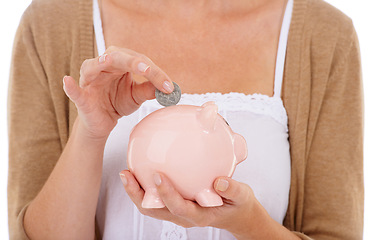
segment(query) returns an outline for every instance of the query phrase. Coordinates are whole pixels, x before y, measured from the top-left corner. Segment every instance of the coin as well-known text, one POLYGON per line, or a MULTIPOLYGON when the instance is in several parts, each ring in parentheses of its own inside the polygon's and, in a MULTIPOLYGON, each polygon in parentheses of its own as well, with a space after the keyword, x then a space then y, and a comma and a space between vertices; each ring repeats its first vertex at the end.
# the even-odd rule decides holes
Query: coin
POLYGON ((168 94, 162 92, 157 89, 156 89, 155 93, 156 99, 158 102, 160 104, 167 107, 168 106, 175 105, 180 101, 181 95, 181 90, 179 86, 174 82, 173 81, 174 88, 173 92, 172 92, 168 94))

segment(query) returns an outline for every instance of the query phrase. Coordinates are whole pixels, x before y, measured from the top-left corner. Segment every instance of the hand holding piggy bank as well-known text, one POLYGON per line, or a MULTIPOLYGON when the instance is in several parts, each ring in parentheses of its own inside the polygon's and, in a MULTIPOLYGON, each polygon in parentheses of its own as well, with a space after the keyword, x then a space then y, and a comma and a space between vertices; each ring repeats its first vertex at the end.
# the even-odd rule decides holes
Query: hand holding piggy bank
POLYGON ((214 102, 207 102, 201 106, 179 105, 163 108, 150 114, 134 127, 130 135, 127 162, 129 170, 133 173, 145 191, 142 208, 161 208, 165 206, 158 194, 153 178, 154 173, 160 172, 166 175, 172 182, 175 188, 185 199, 194 200, 200 205, 206 207, 219 206, 223 204, 222 199, 213 189, 213 183, 216 178, 222 176, 231 177, 237 164, 244 160, 247 156, 247 148, 245 139, 240 135, 233 132, 225 120, 217 113, 218 109, 214 102))

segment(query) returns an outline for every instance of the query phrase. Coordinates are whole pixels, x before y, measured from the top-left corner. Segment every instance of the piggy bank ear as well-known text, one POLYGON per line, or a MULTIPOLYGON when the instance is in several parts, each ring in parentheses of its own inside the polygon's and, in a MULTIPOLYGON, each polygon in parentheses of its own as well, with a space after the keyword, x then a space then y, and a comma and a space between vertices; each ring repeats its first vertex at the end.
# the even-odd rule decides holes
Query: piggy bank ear
POLYGON ((218 109, 217 105, 213 102, 208 102, 204 104, 203 104, 197 114, 197 118, 201 125, 204 131, 209 132, 213 131, 215 129, 216 121, 218 113, 218 109))
POLYGON ((245 140, 244 137, 238 134, 234 133, 234 152, 236 157, 237 163, 238 164, 247 158, 248 151, 247 150, 247 145, 245 140))

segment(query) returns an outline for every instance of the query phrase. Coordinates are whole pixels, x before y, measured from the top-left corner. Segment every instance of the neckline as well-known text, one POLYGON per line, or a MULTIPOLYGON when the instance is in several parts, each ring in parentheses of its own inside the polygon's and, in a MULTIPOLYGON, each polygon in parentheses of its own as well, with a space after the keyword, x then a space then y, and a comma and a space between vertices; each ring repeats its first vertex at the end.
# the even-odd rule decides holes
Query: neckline
MULTIPOLYGON (((199 106, 209 101, 213 101, 218 107, 218 112, 224 116, 228 113, 245 112, 267 116, 273 119, 284 127, 287 132, 288 130, 288 120, 287 113, 281 98, 276 98, 262 94, 246 94, 238 92, 221 93, 211 92, 198 94, 183 93, 179 105, 188 105, 199 106)), ((139 114, 144 116, 152 111, 163 108, 155 99, 152 99, 143 103, 140 108, 139 114)))
POLYGON ((216 92, 212 92, 200 93, 201 94, 195 93, 183 93, 180 95, 184 98, 190 98, 197 97, 201 98, 216 97, 222 97, 227 98, 232 97, 236 97, 248 99, 252 99, 269 100, 277 100, 282 102, 282 100, 281 98, 277 98, 273 96, 267 96, 269 95, 259 93, 247 94, 240 92, 236 92, 232 91, 227 93, 216 92))
MULTIPOLYGON (((274 92, 273 96, 269 96, 264 94, 259 93, 249 94, 243 94, 247 96, 257 94, 263 95, 274 98, 281 98, 283 80, 284 76, 284 70, 286 54, 288 38, 293 9, 293 0, 288 0, 286 5, 281 27, 279 38, 275 68, 274 83, 274 92)), ((103 33, 102 22, 100 11, 98 3, 98 0, 93 0, 93 20, 94 30, 98 55, 103 55, 106 49, 106 46, 103 33)), ((193 94, 187 93, 191 96, 193 94)))

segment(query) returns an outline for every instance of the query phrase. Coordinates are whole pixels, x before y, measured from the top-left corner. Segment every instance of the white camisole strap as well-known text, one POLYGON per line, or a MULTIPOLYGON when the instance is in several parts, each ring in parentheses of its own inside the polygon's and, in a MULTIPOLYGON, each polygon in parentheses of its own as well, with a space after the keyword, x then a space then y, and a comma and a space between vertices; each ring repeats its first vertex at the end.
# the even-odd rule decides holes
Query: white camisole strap
POLYGON ((104 37, 103 33, 102 22, 100 14, 100 8, 99 10, 98 0, 93 0, 93 17, 94 29, 96 41, 97 48, 98 54, 99 56, 103 55, 106 49, 104 37))
MULTIPOLYGON (((282 23, 279 40, 278 47, 276 62, 275 72, 274 89, 274 97, 281 98, 281 92, 284 69, 284 67, 288 35, 290 26, 291 19, 293 6, 293 0, 288 0, 282 23)), ((103 33, 102 24, 98 2, 98 0, 93 0, 93 16, 95 36, 97 44, 98 55, 103 55, 106 49, 104 37, 103 33)))
POLYGON ((286 8, 282 22, 282 25, 279 40, 277 55, 275 71, 274 93, 274 97, 276 97, 280 98, 281 96, 281 91, 283 79, 286 53, 287 44, 288 36, 290 25, 292 15, 293 5, 293 0, 288 0, 286 8))

